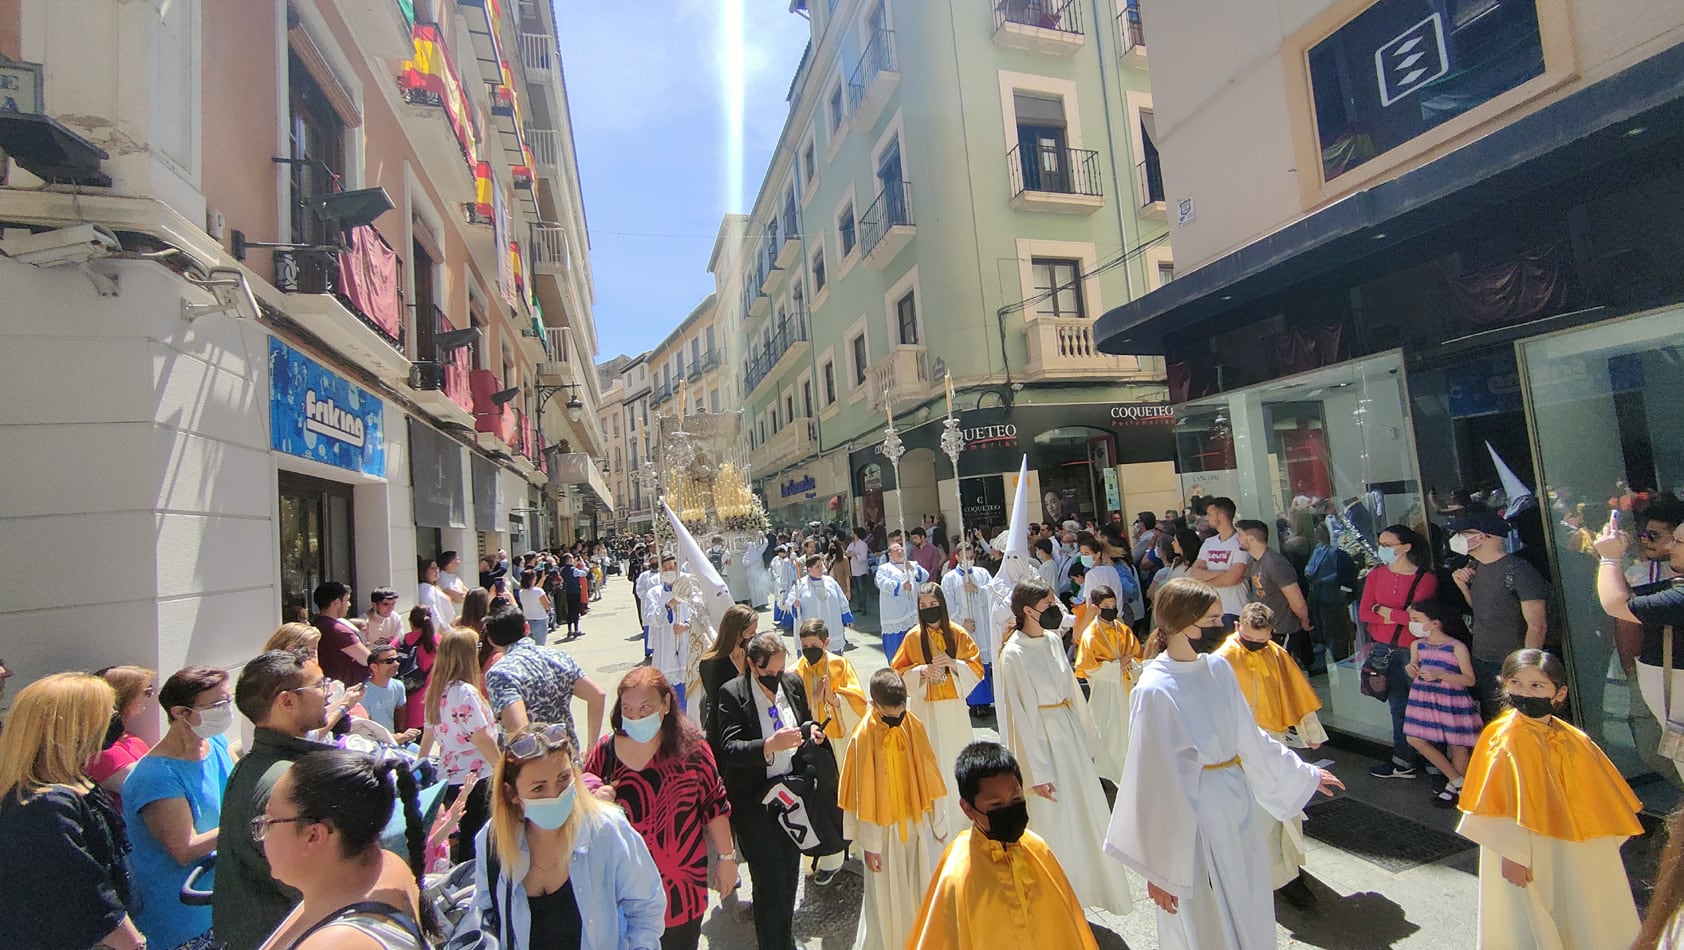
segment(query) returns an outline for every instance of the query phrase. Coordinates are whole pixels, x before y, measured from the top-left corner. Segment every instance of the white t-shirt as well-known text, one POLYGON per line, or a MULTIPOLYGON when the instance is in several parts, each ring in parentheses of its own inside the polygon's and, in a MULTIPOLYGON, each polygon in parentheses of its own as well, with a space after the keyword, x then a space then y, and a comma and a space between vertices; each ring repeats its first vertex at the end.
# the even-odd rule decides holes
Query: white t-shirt
MULTIPOLYGON (((1223 572, 1235 565, 1249 563, 1251 559, 1241 546, 1239 534, 1237 530, 1225 540, 1216 535, 1204 541, 1199 552, 1198 559, 1203 561, 1207 569, 1216 572, 1223 572)), ((1217 586, 1216 590, 1221 597, 1224 613, 1238 615, 1247 601, 1245 583, 1243 577, 1240 582, 1230 586, 1217 586)))
POLYGON ((852 577, 858 577, 863 576, 869 572, 868 567, 869 550, 864 541, 856 538, 844 549, 850 563, 850 572, 852 577))
POLYGON ((460 607, 442 592, 453 591, 464 595, 468 592, 466 587, 457 575, 441 571, 437 586, 442 593, 437 599, 450 609, 446 621, 446 626, 453 624, 455 620, 460 614, 460 607))
POLYGON ((424 581, 419 584, 417 601, 419 606, 430 608, 434 618, 436 629, 440 631, 446 630, 453 624, 456 614, 454 606, 436 585, 424 581))
POLYGON ((544 591, 540 588, 535 586, 530 588, 522 588, 517 591, 517 598, 522 609, 523 614, 527 620, 548 620, 548 612, 543 605, 544 591))

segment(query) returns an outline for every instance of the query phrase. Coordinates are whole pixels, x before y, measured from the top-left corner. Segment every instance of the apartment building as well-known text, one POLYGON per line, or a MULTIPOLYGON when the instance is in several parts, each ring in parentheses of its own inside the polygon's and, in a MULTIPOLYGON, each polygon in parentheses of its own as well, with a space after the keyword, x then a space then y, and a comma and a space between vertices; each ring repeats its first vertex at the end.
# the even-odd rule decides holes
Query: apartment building
POLYGON ((968 0, 841 0, 804 4, 813 35, 789 92, 790 114, 734 253, 710 262, 744 349, 736 364, 755 477, 775 519, 893 526, 938 512, 970 526, 1000 525, 1021 457, 1028 453, 1041 517, 1083 516, 1120 508, 1159 507, 1175 488, 1162 366, 1157 359, 1099 354, 1091 333, 1096 315, 1173 278, 1141 23, 1132 3, 968 0), (964 443, 957 474, 940 448, 949 376, 964 443), (891 417, 907 447, 897 474, 880 452, 891 417))
MULTIPOLYGON (((1575 524, 1600 529, 1613 505, 1627 511, 1640 531, 1651 496, 1684 491, 1684 459, 1670 430, 1684 386, 1684 162, 1684 7, 1631 0, 1339 0, 1222 6, 1145 0, 1162 168, 1178 270, 1176 281, 1099 319, 1101 350, 1166 356, 1183 482, 1235 498, 1250 517, 1356 505, 1374 527, 1399 522, 1430 530, 1435 558, 1446 559, 1443 513, 1463 491, 1505 507, 1516 530, 1516 547, 1551 578, 1550 642, 1564 644, 1580 721, 1627 773, 1675 771, 1655 755, 1656 725, 1631 685, 1633 651, 1619 644, 1593 595, 1595 559, 1574 543, 1575 524)), ((1350 659, 1317 678, 1328 725, 1385 740, 1390 728, 1382 706, 1360 695, 1350 659)))
POLYGON ((648 529, 654 520, 656 498, 654 467, 648 462, 656 438, 649 428, 650 416, 649 402, 651 392, 647 353, 629 357, 621 354, 596 366, 602 393, 601 416, 607 444, 602 460, 608 473, 609 484, 618 503, 614 512, 614 529, 620 533, 640 533, 648 529))
POLYGON ((479 551, 545 545, 593 529, 591 511, 613 501, 590 460, 600 454, 588 244, 551 5, 430 0, 226 0, 165 4, 86 0, 0 0, 0 67, 9 99, 0 116, 0 278, 8 385, 0 426, 27 451, 7 452, 7 492, 0 506, 10 576, 38 577, 42 565, 98 565, 99 580, 68 601, 50 585, 14 584, 0 607, 8 623, 32 630, 6 656, 22 676, 126 662, 168 671, 190 663, 238 667, 279 622, 310 614, 312 588, 326 579, 350 583, 359 610, 375 586, 395 586, 405 607, 415 599, 418 557, 461 551, 467 576, 479 551))

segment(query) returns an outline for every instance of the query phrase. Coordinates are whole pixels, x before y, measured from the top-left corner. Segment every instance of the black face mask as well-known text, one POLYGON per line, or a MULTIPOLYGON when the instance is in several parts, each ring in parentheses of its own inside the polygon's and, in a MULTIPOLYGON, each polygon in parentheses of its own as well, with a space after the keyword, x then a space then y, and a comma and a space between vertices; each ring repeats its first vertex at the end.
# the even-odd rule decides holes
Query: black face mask
POLYGON ((1115 607, 1107 607, 1099 609, 1099 616, 1104 620, 1108 622, 1113 622, 1119 617, 1119 609, 1115 607))
POLYGON ((1202 634, 1198 640, 1189 640, 1190 645, 1197 654, 1209 654, 1215 652, 1221 645, 1229 629, 1224 625, 1209 627, 1200 627, 1202 634))
POLYGON ((769 692, 775 693, 781 684, 782 677, 781 673, 756 674, 757 681, 769 692))
POLYGON ((906 714, 904 711, 900 714, 891 716, 886 714, 880 714, 880 717, 884 724, 892 728, 900 726, 905 718, 906 714))
POLYGON ((124 724, 120 714, 113 712, 106 734, 102 741, 102 750, 111 748, 124 734, 124 724))
POLYGON ((1056 630, 1063 621, 1063 610, 1055 604, 1042 611, 1038 617, 1038 621, 1043 630, 1050 632, 1056 630))
POLYGON ((809 665, 815 666, 821 663, 824 659, 825 649, 821 647, 804 647, 802 650, 802 656, 809 665))
POLYGON ((1552 697, 1519 696, 1511 694, 1506 697, 1509 705, 1522 715, 1530 718, 1539 719, 1554 715, 1555 711, 1555 705, 1552 697))
POLYGON ((918 617, 921 623, 925 625, 932 625, 941 620, 942 610, 938 605, 933 607, 921 607, 918 611, 918 617))
POLYGON ((1269 645, 1271 641, 1255 641, 1241 637, 1240 641, 1245 648, 1251 652, 1259 652, 1265 649, 1269 645))
POLYGON ((1029 820, 1027 801, 1020 801, 1005 805, 983 813, 988 818, 989 828, 982 833, 991 840, 1005 844, 1016 843, 1025 831, 1029 820))

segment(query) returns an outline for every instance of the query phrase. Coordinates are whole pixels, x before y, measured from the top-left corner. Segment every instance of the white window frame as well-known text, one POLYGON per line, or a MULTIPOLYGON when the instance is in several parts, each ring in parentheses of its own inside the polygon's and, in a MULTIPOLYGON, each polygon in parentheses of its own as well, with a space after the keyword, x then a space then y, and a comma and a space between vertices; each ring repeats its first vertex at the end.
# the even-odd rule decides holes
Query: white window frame
POLYGON ((915 318, 918 334, 918 344, 927 346, 929 338, 924 320, 925 300, 922 294, 918 267, 914 265, 883 294, 886 334, 890 348, 900 345, 897 303, 910 292, 914 295, 915 318))
MULTIPOLYGON (((1126 136, 1129 143, 1131 158, 1129 170, 1130 174, 1130 181, 1134 182, 1134 171, 1145 159, 1141 117, 1143 111, 1155 114, 1152 93, 1130 90, 1125 90, 1125 108, 1128 121, 1126 136)), ((1137 194, 1136 203, 1143 202, 1146 196, 1137 194)), ((1132 193, 1135 186, 1131 184, 1130 189, 1132 193)))
POLYGON ((1143 254, 1143 258, 1147 271, 1147 285, 1150 290, 1155 290, 1165 286, 1165 282, 1161 279, 1160 265, 1167 264, 1173 268, 1174 262, 1172 247, 1165 245, 1159 245, 1147 249, 1143 254))
POLYGON ((842 142, 847 138, 850 114, 848 110, 848 88, 846 78, 842 76, 840 67, 832 74, 831 81, 825 85, 824 97, 821 107, 824 115, 827 134, 826 164, 833 160, 842 142), (833 120, 831 112, 832 93, 839 89, 841 93, 841 117, 833 120))
POLYGON ((831 257, 824 232, 822 231, 813 245, 813 251, 808 257, 806 270, 809 276, 813 271, 812 264, 815 257, 822 257, 825 261, 825 282, 823 287, 814 292, 809 284, 810 296, 807 301, 810 314, 815 312, 829 299, 831 286, 836 276, 831 267, 831 257))
POLYGON ((800 200, 803 212, 817 194, 819 174, 816 167, 818 152, 816 146, 816 133, 810 125, 797 151, 796 164, 802 167, 805 177, 802 181, 802 189, 800 200), (809 167, 806 158, 811 153, 814 167, 809 167))
POLYGON ((828 263, 827 286, 845 276, 861 258, 860 245, 859 222, 860 207, 856 199, 856 184, 850 184, 847 190, 834 205, 830 220, 832 228, 836 235, 835 254, 828 263), (842 239, 839 219, 841 210, 852 207, 854 239, 852 251, 842 254, 842 239))
MULTIPOLYGON (((875 185, 882 185, 878 175, 879 161, 891 142, 898 142, 903 182, 911 181, 907 171, 909 164, 904 126, 904 114, 898 109, 872 148, 870 169, 871 179, 875 185)), ((875 201, 880 192, 874 187, 871 200, 875 201)))
MULTIPOLYGON (((1082 279, 1083 310, 1090 322, 1106 311, 1099 278, 1093 273, 1097 265, 1096 246, 1090 242, 1053 241, 1032 239, 1016 239, 1017 264, 1020 280, 1021 299, 1025 300, 1036 295, 1033 271, 1033 258, 1054 258, 1079 261, 1082 279)), ((1043 318, 1032 305, 1023 311, 1024 320, 1031 321, 1043 318)))
POLYGON ((795 386, 795 396, 798 409, 807 409, 811 411, 806 413, 801 418, 814 418, 818 415, 820 395, 815 388, 813 396, 813 406, 804 405, 803 395, 805 390, 814 386, 814 375, 812 370, 808 369, 798 375, 795 386))
POLYGON ((847 392, 836 372, 835 346, 825 349, 821 354, 816 378, 817 388, 816 394, 820 404, 818 415, 821 420, 826 420, 836 414, 847 392), (835 386, 834 399, 826 400, 823 372, 826 366, 830 367, 835 386))
POLYGON ((870 337, 868 315, 863 313, 843 332, 844 362, 848 372, 845 380, 848 400, 852 405, 865 397, 866 385, 870 381, 871 353, 872 349, 870 337), (864 367, 855 366, 853 341, 856 337, 864 335, 866 362, 864 367))
POLYGON ((999 79, 1004 138, 1008 151, 1018 143, 1018 125, 1015 107, 1014 94, 1019 92, 1060 98, 1063 104, 1066 127, 1066 146, 1072 149, 1083 148, 1080 103, 1075 82, 1040 75, 1005 71, 999 71, 999 79))

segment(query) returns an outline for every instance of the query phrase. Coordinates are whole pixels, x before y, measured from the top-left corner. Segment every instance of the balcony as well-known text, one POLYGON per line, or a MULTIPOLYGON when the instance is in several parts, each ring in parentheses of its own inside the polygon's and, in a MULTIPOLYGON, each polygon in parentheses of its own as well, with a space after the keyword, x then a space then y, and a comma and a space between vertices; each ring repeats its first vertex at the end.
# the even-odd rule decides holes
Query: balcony
MULTIPOLYGON (((410 383, 414 401, 440 421, 457 423, 471 429, 476 423, 470 379, 471 347, 462 347, 451 352, 445 360, 431 358, 415 362, 410 383)), ((434 306, 433 315, 437 332, 449 332, 456 329, 442 309, 434 306)))
POLYGON ((750 348, 744 393, 749 396, 766 380, 780 378, 785 370, 805 357, 810 350, 810 333, 807 315, 799 311, 773 331, 770 340, 750 348))
POLYGON ((764 289, 765 282, 758 274, 751 278, 752 282, 747 291, 748 303, 746 309, 749 317, 757 318, 765 316, 769 312, 770 306, 770 298, 764 289))
POLYGON ((1160 159, 1153 155, 1135 166, 1137 205, 1143 216, 1163 220, 1166 214, 1165 195, 1160 159))
POLYGON ((653 385, 649 398, 649 408, 655 408, 675 396, 675 387, 670 383, 663 382, 653 385))
POLYGON ((885 408, 909 400, 920 399, 928 394, 930 387, 925 347, 921 344, 909 345, 903 344, 891 347, 886 359, 868 368, 868 380, 871 410, 875 414, 884 412, 885 408))
POLYGON ((529 243, 534 274, 564 276, 571 271, 571 261, 568 237, 564 228, 558 224, 541 222, 530 225, 531 239, 529 243))
POLYGON ((1098 155, 1094 150, 1020 144, 1007 153, 1012 205, 1014 209, 1065 213, 1090 214, 1102 207, 1104 202, 1098 155))
POLYGON ((552 83, 559 83, 560 59, 555 37, 545 33, 521 32, 518 39, 521 63, 526 72, 529 86, 548 89, 552 83))
POLYGON ((411 34, 414 23, 413 0, 337 0, 335 5, 351 34, 357 37, 358 45, 370 56, 379 60, 403 60, 413 53, 411 34))
POLYGON ((1030 316, 1023 327, 1028 356, 1025 378, 1029 381, 1101 380, 1108 382, 1126 382, 1150 377, 1152 373, 1138 357, 1108 355, 1100 352, 1094 341, 1093 322, 1085 318, 1069 317, 1030 316))
POLYGON ((780 219, 781 242, 776 246, 775 266, 786 271, 794 265, 800 256, 801 251, 794 195, 787 196, 784 209, 780 219))
POLYGON ((869 131, 898 87, 900 80, 894 32, 889 30, 877 30, 865 49, 849 80, 850 117, 858 122, 861 129, 869 131))
POLYGON ((493 371, 476 369, 469 372, 469 385, 478 443, 481 448, 500 451, 516 447, 519 437, 517 412, 505 405, 498 405, 491 398, 493 394, 505 388, 501 379, 493 371))
POLYGON ((994 43, 1000 47, 1057 55, 1073 55, 1085 42, 1081 13, 1081 0, 994 0, 995 24, 994 43))
POLYGON ((551 386, 572 385, 578 383, 578 354, 569 329, 560 327, 546 328, 546 359, 536 367, 539 385, 551 386))
POLYGON ((750 456, 750 464, 756 472, 773 472, 813 455, 817 444, 816 419, 797 419, 789 422, 755 449, 750 456))
POLYGON ((1138 68, 1145 68, 1147 64, 1147 56, 1142 19, 1138 0, 1125 0, 1124 11, 1117 16, 1121 56, 1124 66, 1138 68))
POLYGON ((446 41, 445 32, 435 23, 417 22, 412 29, 412 57, 404 62, 396 88, 404 107, 397 110, 425 176, 441 191, 441 196, 452 209, 477 202, 475 172, 482 157, 476 149, 475 106, 467 94, 454 53, 446 41))
POLYGON ((526 126, 525 136, 533 153, 536 173, 557 181, 562 180, 561 140, 560 133, 556 130, 526 126))
POLYGON ((401 297, 402 263, 374 227, 368 226, 346 232, 347 249, 338 253, 309 250, 274 252, 275 285, 287 294, 286 315, 352 361, 387 381, 407 382, 412 367, 405 355, 405 319, 401 297))
POLYGON ((889 264, 915 236, 916 230, 910 206, 910 182, 893 182, 880 193, 872 204, 860 217, 858 226, 864 262, 868 268, 880 269, 889 264))

